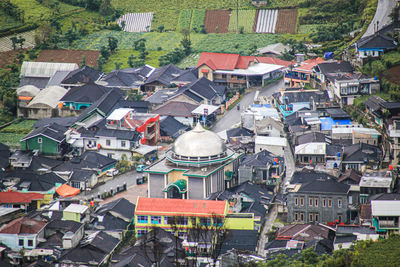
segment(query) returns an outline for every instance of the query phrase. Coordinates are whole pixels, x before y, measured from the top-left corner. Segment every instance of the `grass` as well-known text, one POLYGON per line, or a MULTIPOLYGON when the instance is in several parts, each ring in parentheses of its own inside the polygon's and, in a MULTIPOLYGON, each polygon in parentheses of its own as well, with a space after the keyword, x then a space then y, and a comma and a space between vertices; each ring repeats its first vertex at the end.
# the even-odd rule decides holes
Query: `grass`
MULTIPOLYGON (((133 54, 136 57, 138 57, 139 53, 138 51, 130 50, 118 50, 117 52, 110 57, 105 65, 103 70, 107 73, 115 69, 115 63, 117 62, 122 63, 121 67, 119 68, 129 68, 128 62, 128 58, 133 54)), ((159 66, 158 61, 159 57, 168 53, 165 51, 149 51, 149 55, 146 58, 145 63, 154 67, 158 67, 159 66)))
POLYGON ((8 126, 0 130, 0 133, 10 133, 23 134, 27 134, 32 130, 33 126, 36 122, 36 120, 20 120, 22 121, 15 122, 8 126))
POLYGON ((185 58, 179 63, 177 65, 178 67, 183 68, 192 67, 196 66, 200 57, 200 53, 194 53, 192 54, 191 54, 185 58))
POLYGON ((19 148, 20 144, 19 141, 26 135, 24 134, 6 133, 0 133, 0 142, 10 147, 15 148, 19 148))
POLYGON ((197 29, 199 31, 201 27, 201 25, 204 25, 206 12, 207 11, 203 10, 196 9, 192 11, 191 27, 192 31, 193 29, 197 29))
POLYGON ((192 10, 182 10, 180 13, 179 19, 178 20, 177 31, 179 32, 183 30, 184 29, 190 29, 191 19, 192 14, 192 10))
POLYGON ((301 2, 305 2, 307 0, 269 0, 268 3, 269 1, 268 7, 275 7, 273 8, 282 7, 291 7, 299 5, 301 2))
MULTIPOLYGON (((79 22, 86 25, 88 27, 96 21, 100 19, 100 15, 96 12, 84 10, 83 11, 72 14, 65 17, 59 20, 61 27, 62 31, 64 32, 71 27, 73 21, 74 22, 79 22)), ((97 29, 91 29, 94 30, 99 30, 97 29)))
POLYGON ((6 29, 14 27, 17 27, 22 25, 22 23, 13 17, 7 14, 2 10, 0 10, 0 30, 6 29))
MULTIPOLYGON (((243 29, 245 33, 252 33, 254 24, 256 11, 254 10, 239 10, 239 29, 243 27, 243 29)), ((236 10, 232 11, 229 23, 229 31, 232 32, 236 32, 237 22, 236 10)))

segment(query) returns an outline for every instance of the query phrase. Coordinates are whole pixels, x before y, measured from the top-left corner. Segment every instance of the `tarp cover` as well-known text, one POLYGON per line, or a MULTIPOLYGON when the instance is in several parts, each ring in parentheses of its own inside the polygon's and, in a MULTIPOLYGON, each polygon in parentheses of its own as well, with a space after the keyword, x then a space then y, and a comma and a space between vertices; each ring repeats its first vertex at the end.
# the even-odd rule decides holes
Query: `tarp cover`
POLYGON ((72 197, 80 193, 80 190, 76 188, 70 186, 66 184, 63 184, 63 185, 56 189, 57 194, 63 197, 72 197))

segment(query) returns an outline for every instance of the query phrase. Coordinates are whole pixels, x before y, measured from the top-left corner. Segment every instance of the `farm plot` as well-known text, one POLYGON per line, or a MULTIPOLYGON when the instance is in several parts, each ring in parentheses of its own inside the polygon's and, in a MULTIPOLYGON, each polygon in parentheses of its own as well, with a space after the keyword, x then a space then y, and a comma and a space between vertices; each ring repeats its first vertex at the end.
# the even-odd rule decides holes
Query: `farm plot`
POLYGON ((207 10, 206 13, 205 22, 205 26, 207 33, 227 33, 229 27, 230 13, 232 13, 228 10, 207 10))
POLYGON ((100 51, 80 50, 42 50, 39 54, 35 61, 38 62, 50 62, 71 63, 75 63, 81 66, 82 59, 84 55, 85 57, 86 65, 91 66, 97 68, 97 60, 100 55, 100 51))
POLYGON ((184 29, 190 29, 191 20, 192 14, 192 10, 182 10, 180 13, 177 26, 177 31, 181 31, 184 29))
MULTIPOLYGON (((252 33, 253 31, 254 22, 255 20, 256 10, 239 10, 239 29, 242 28, 244 32, 248 33, 252 33)), ((235 9, 231 14, 229 24, 229 31, 231 32, 235 32, 237 27, 237 15, 235 9)))
POLYGON ((20 50, 13 51, 12 49, 12 51, 2 52, 0 52, 0 68, 6 68, 8 64, 12 64, 12 63, 16 62, 17 58, 17 55, 21 53, 23 53, 26 51, 20 50))
POLYGON ((13 50, 12 44, 11 37, 16 36, 17 38, 20 36, 25 39, 25 42, 23 44, 23 48, 30 48, 35 46, 35 43, 34 38, 35 32, 33 31, 23 33, 10 36, 0 38, 0 52, 5 52, 13 50))
POLYGON ((255 32, 258 33, 275 33, 275 31, 277 20, 278 14, 278 10, 259 10, 255 32))
POLYGON ((297 17, 298 15, 297 9, 280 9, 278 13, 278 17, 277 19, 275 32, 278 34, 282 34, 286 33, 295 34, 296 32, 297 17))
POLYGON ((125 25, 123 30, 127 32, 147 32, 151 30, 151 25, 153 17, 153 13, 151 12, 147 12, 149 13, 129 13, 124 15, 116 21, 122 27, 123 22, 125 25))
MULTIPOLYGON (((122 68, 129 68, 128 62, 128 58, 132 55, 138 59, 139 53, 138 51, 128 50, 118 50, 109 58, 107 62, 103 67, 103 71, 107 73, 115 69, 116 67, 115 63, 119 63, 123 64, 119 67, 122 68)), ((165 51, 147 51, 150 53, 146 56, 145 63, 154 67, 158 67, 159 65, 159 60, 158 62, 159 57, 164 55, 168 53, 165 51)))
POLYGON ((391 68, 387 71, 387 75, 384 76, 391 82, 395 84, 400 85, 400 65, 398 65, 391 68))
POLYGON ((204 25, 206 13, 206 12, 207 11, 203 10, 196 9, 192 11, 191 24, 191 29, 196 31, 200 30, 202 24, 203 25, 204 25))
POLYGON ((11 16, 10 16, 2 10, 0 10, 0 30, 8 29, 13 27, 17 27, 22 25, 22 23, 15 18, 11 16))

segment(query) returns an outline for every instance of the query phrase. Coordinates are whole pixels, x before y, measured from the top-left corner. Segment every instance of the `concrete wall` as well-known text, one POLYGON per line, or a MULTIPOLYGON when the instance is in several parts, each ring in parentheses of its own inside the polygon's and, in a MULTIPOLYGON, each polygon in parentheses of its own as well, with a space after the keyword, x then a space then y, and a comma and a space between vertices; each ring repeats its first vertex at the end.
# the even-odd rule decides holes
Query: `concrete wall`
POLYGON ((205 197, 204 195, 203 178, 193 177, 189 177, 188 190, 188 199, 204 199, 205 197))
POLYGON ((81 112, 82 111, 78 111, 66 109, 61 109, 55 108, 55 109, 43 107, 42 108, 36 107, 38 108, 31 108, 19 106, 18 109, 18 117, 22 117, 32 119, 50 118, 53 117, 63 117, 78 116, 81 112))
POLYGON ((44 230, 43 230, 37 234, 25 234, 21 235, 13 234, 0 234, 0 242, 2 243, 11 249, 15 251, 17 251, 23 248, 28 249, 35 249, 38 244, 37 238, 43 238, 44 236, 44 230), (24 244, 23 246, 19 246, 19 239, 23 239, 24 240, 24 244), (33 245, 32 246, 28 246, 28 240, 32 240, 33 241, 33 245))
POLYGON ((161 174, 149 173, 148 188, 148 196, 152 198, 165 198, 165 194, 166 193, 162 192, 166 185, 165 186, 164 179, 164 174, 161 174))

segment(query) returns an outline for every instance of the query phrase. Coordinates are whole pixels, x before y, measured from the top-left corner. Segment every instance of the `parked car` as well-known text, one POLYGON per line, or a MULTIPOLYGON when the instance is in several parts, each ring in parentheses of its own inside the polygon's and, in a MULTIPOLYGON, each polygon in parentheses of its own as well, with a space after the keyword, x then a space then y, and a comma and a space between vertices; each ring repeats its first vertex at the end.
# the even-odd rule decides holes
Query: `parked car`
POLYGON ((120 171, 114 168, 111 169, 107 170, 106 175, 112 177, 110 176, 114 176, 118 174, 119 172, 120 171))
POLYGON ((136 171, 139 172, 139 173, 144 171, 144 168, 145 170, 147 166, 142 164, 141 164, 137 166, 136 171))

